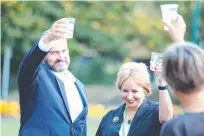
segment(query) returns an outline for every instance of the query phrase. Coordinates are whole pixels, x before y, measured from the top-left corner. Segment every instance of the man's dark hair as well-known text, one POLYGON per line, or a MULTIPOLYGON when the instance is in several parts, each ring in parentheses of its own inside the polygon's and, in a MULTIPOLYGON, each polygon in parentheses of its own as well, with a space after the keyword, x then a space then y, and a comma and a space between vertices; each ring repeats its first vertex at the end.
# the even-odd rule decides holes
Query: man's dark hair
POLYGON ((204 84, 204 51, 197 45, 193 43, 188 42, 184 42, 182 43, 175 43, 171 45, 166 50, 163 55, 163 73, 164 77, 169 85, 174 89, 181 92, 185 93, 189 93, 199 89, 200 86, 204 84))

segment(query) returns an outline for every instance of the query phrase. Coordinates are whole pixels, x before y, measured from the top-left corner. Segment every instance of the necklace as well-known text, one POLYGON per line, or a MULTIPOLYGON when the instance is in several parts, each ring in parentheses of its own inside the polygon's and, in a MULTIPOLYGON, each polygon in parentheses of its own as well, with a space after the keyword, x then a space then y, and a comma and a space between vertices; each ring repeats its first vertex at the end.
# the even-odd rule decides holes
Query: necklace
POLYGON ((132 122, 132 120, 128 120, 128 121, 129 126, 132 122))

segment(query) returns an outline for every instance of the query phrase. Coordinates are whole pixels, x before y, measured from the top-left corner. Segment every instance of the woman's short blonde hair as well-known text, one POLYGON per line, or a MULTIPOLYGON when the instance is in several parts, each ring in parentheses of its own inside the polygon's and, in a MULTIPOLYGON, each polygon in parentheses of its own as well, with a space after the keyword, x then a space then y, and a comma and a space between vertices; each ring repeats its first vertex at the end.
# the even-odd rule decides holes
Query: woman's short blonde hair
POLYGON ((147 67, 144 63, 128 62, 126 63, 125 63, 121 66, 119 71, 117 75, 116 84, 116 85, 120 91, 122 87, 123 83, 128 80, 132 81, 137 84, 141 86, 145 91, 145 95, 148 96, 151 94, 151 87, 150 76, 148 72, 147 67))

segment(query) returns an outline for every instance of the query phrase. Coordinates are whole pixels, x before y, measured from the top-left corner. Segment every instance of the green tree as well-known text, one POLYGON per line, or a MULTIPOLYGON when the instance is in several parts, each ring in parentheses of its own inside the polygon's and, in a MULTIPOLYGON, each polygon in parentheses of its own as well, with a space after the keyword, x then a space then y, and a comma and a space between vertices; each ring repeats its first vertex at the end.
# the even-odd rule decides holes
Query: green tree
MULTIPOLYGON (((126 47, 127 41, 137 40, 140 45, 145 47, 150 51, 161 51, 168 43, 172 42, 165 31, 163 29, 163 24, 161 23, 160 4, 171 3, 179 3, 179 13, 183 15, 187 25, 187 40, 191 40, 192 11, 194 2, 193 1, 155 2, 151 1, 145 2, 124 1, 120 2, 112 1, 48 1, 4 1, 1 3, 2 23, 2 43, 1 56, 3 53, 5 46, 10 46, 13 48, 12 71, 16 72, 21 59, 24 55, 31 47, 35 41, 39 39, 42 32, 49 28, 57 19, 64 17, 76 17, 75 34, 74 39, 69 41, 69 45, 71 57, 83 55, 89 49, 95 50, 102 58, 108 56, 108 58, 121 60, 125 57, 129 56, 129 51, 126 47)), ((204 9, 203 2, 200 2, 201 8, 201 17, 200 22, 201 26, 201 35, 203 32, 203 20, 204 9)), ((199 39, 203 39, 202 34, 199 39)))

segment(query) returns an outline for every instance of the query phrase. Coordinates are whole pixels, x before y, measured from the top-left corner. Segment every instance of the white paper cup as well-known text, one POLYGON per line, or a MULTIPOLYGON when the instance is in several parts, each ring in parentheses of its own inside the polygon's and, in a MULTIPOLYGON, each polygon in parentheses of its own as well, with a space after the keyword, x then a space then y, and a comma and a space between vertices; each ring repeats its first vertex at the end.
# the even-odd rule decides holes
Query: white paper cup
POLYGON ((161 71, 162 69, 162 62, 163 60, 162 59, 163 55, 159 53, 153 52, 151 54, 150 69, 150 70, 155 71, 161 71))
MULTIPOLYGON (((176 20, 176 19, 178 12, 178 6, 179 8, 178 4, 166 4, 164 5, 160 5, 161 9, 161 12, 163 20, 168 21, 166 22, 171 22, 175 20, 176 20)), ((164 29, 168 31, 169 30, 168 27, 164 26, 164 29)))
POLYGON ((68 31, 69 31, 67 35, 66 36, 67 39, 72 39, 73 38, 74 28, 75 22, 75 18, 66 18, 66 19, 68 22, 67 27, 68 25, 68 31))

